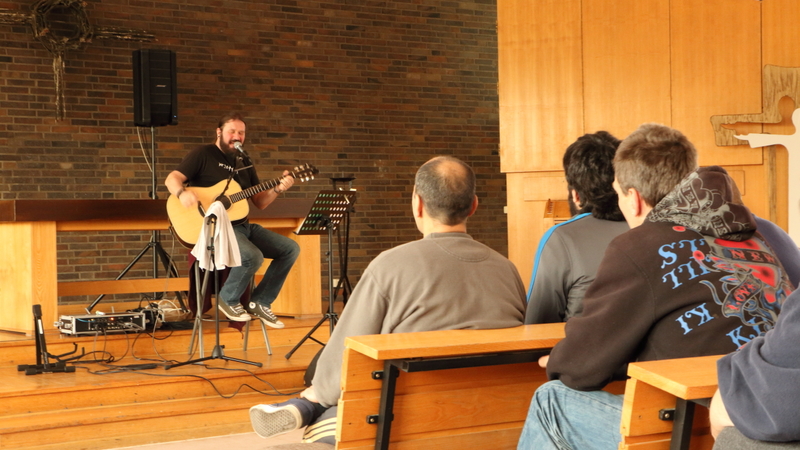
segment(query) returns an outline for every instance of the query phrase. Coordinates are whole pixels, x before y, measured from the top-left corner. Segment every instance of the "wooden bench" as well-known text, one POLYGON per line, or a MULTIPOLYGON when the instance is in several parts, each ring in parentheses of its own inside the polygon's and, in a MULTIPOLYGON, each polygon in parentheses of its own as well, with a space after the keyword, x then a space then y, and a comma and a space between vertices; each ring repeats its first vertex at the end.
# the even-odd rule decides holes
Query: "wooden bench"
POLYGON ((631 363, 628 370, 629 379, 626 384, 621 424, 622 441, 620 445, 621 450, 709 449, 713 447, 713 439, 710 434, 707 408, 700 408, 695 415, 695 403, 706 404, 717 388, 716 362, 721 356, 700 357, 631 363))
MULTIPOLYGON (((533 392, 547 380, 545 371, 538 366, 538 359, 564 337, 564 323, 556 324, 528 325, 506 329, 484 330, 455 330, 353 337, 347 339, 343 365, 342 392, 338 410, 337 449, 359 449, 388 448, 389 439, 393 449, 429 449, 433 450, 469 448, 515 449, 527 414, 533 392)), ((622 384, 615 384, 611 387, 622 393, 622 384)))
MULTIPOLYGON (((538 357, 546 353, 564 337, 564 324, 540 324, 493 330, 455 330, 351 337, 346 340, 342 376, 342 394, 338 406, 337 449, 384 449, 403 450, 409 449, 432 450, 471 448, 515 449, 525 420, 533 392, 547 380, 545 371, 538 366, 538 357)), ((714 445, 709 430, 707 409, 701 408, 694 415, 694 404, 712 396, 716 388, 716 361, 720 356, 632 363, 628 368, 629 381, 611 383, 605 390, 617 394, 625 393, 621 425, 622 441, 619 448, 632 450, 709 449, 714 445)))

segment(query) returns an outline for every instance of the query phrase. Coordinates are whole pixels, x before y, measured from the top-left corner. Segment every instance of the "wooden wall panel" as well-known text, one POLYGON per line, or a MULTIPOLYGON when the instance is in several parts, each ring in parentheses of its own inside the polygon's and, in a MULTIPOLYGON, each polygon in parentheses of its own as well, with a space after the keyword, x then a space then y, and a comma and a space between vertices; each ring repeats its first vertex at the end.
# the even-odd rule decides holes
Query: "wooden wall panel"
MULTIPOLYGON (((509 254, 527 285, 539 239, 544 232, 543 216, 546 199, 532 198, 526 187, 556 193, 563 182, 559 160, 566 146, 582 133, 605 129, 623 138, 642 122, 653 121, 670 125, 684 132, 699 150, 701 165, 719 164, 728 168, 742 190, 744 202, 757 214, 787 228, 788 188, 800 189, 800 176, 795 187, 789 187, 787 150, 780 146, 753 150, 748 145, 716 146, 710 118, 715 115, 761 113, 764 64, 800 67, 800 31, 795 22, 800 13, 800 4, 795 0, 657 0, 581 1, 580 24, 574 24, 576 14, 574 1, 555 6, 551 1, 498 0, 500 88, 501 169, 507 174, 508 198, 509 254), (583 74, 580 87, 572 83, 555 83, 537 68, 543 65, 576 71, 575 53, 581 53, 583 74), (553 105, 582 105, 568 120, 549 113, 553 105), (535 80, 545 92, 512 84, 535 80), (554 14, 564 15, 564 25, 552 25, 554 14), (576 26, 581 29, 580 44, 574 40, 576 26), (583 128, 563 125, 583 121, 583 128), (540 29, 536 32, 517 30, 524 27, 540 29), (582 103, 564 100, 582 96, 582 103), (553 190, 541 185, 553 181, 553 190), (542 145, 550 149, 550 156, 543 152, 542 145)), ((780 101, 784 122, 765 126, 740 123, 733 126, 738 133, 759 132, 790 134, 795 130, 789 119, 795 105, 786 99, 780 101)))
MULTIPOLYGON (((796 45, 800 40, 800 29, 797 25, 797 17, 800 17, 800 3, 794 0, 767 0, 762 3, 762 41, 763 65, 775 65, 785 67, 800 67, 800 48, 796 45)), ((788 173, 788 152, 783 146, 765 149, 765 160, 774 162, 772 177, 769 186, 774 189, 773 202, 773 215, 766 217, 787 229, 789 211, 788 190, 800 190, 800 177, 796 176, 789 178, 788 173)), ((781 100, 779 108, 784 119, 780 124, 763 128, 768 132, 778 134, 791 134, 795 132, 794 126, 788 119, 795 108, 800 107, 799 103, 786 98, 781 100)))
POLYGON ((499 98, 501 170, 505 173, 532 170, 560 170, 562 150, 584 129, 583 123, 580 0, 498 0, 499 84, 499 98))
POLYGON ((562 171, 552 172, 507 173, 508 206, 509 258, 516 266, 527 290, 533 266, 533 261, 540 238, 548 228, 543 220, 547 199, 562 200, 567 198, 567 192, 566 181, 562 171))
POLYGON ((800 50, 797 44, 800 42, 800 28, 797 24, 797 20, 800 15, 800 3, 795 0, 763 0, 762 5, 762 39, 763 65, 770 64, 787 67, 800 67, 800 50))
POLYGON ((622 139, 644 122, 670 123, 670 107, 669 0, 618 0, 611 2, 604 0, 583 0, 583 43, 585 126, 586 132, 606 130, 622 139))
POLYGON ((763 201, 764 188, 769 178, 769 174, 766 165, 753 165, 733 166, 723 165, 738 186, 742 195, 743 203, 748 206, 753 213, 762 218, 769 218, 772 213, 770 203, 763 201))
POLYGON ((749 0, 671 0, 671 50, 672 72, 672 126, 684 133, 698 148, 701 165, 718 164, 762 164, 762 154, 746 146, 717 147, 710 121, 712 115, 757 111, 761 110, 761 35, 760 2, 749 0))

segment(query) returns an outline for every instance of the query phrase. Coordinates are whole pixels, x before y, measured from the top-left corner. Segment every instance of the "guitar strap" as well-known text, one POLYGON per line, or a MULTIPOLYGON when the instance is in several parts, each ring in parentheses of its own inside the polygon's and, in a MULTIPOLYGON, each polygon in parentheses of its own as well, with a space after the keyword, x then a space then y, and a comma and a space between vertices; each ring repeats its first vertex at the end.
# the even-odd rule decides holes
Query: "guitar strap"
MULTIPOLYGON (((243 170, 253 166, 244 167, 243 159, 241 155, 236 155, 236 162, 233 169, 230 174, 228 178, 224 189, 221 195, 225 195, 229 187, 230 183, 238 172, 239 170, 243 170)), ((231 222, 232 225, 237 225, 248 222, 248 217, 244 217, 244 218, 231 222)), ((241 178, 238 182, 241 187, 241 178)))
POLYGON ((225 195, 229 187, 230 183, 233 179, 237 171, 241 169, 243 164, 242 157, 239 155, 236 156, 236 161, 234 169, 230 173, 226 181, 225 187, 220 195, 225 195))

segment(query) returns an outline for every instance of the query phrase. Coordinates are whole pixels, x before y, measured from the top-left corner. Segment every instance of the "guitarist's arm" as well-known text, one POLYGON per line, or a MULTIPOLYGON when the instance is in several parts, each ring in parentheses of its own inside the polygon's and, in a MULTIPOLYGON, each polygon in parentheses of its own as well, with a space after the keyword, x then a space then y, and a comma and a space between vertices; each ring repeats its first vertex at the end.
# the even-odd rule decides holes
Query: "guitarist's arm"
POLYGON ((280 184, 277 185, 272 189, 258 193, 251 197, 253 204, 260 209, 264 209, 276 199, 281 194, 290 188, 294 183, 294 178, 291 176, 289 171, 284 171, 280 184))
POLYGON ((171 194, 179 199, 182 205, 187 208, 196 206, 198 200, 196 195, 194 192, 184 189, 187 178, 184 174, 176 170, 168 175, 165 181, 165 185, 171 194))

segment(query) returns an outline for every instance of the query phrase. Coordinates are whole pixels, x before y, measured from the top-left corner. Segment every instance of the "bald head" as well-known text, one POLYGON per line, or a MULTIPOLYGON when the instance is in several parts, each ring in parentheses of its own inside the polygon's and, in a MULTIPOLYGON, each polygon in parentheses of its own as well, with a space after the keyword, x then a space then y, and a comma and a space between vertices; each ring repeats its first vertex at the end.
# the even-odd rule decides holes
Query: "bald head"
POLYGON ((448 156, 440 156, 429 160, 418 169, 415 179, 415 192, 422 199, 425 210, 429 216, 445 225, 456 225, 464 222, 473 213, 473 202, 475 198, 475 175, 472 169, 464 162, 456 158, 448 156))

